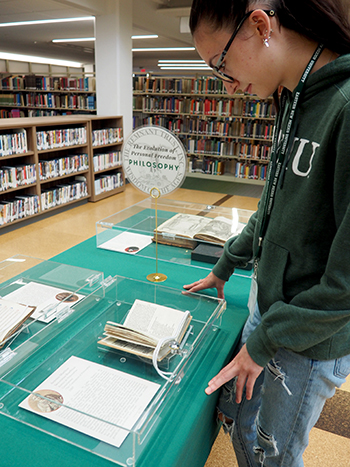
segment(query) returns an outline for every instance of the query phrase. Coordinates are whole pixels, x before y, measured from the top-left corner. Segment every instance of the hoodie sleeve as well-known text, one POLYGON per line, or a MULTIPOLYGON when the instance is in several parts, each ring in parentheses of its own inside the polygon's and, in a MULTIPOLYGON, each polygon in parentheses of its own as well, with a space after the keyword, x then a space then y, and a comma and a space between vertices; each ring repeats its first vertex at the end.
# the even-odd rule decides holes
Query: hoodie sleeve
POLYGON ((257 218, 257 211, 250 218, 247 224, 239 236, 233 237, 226 242, 224 248, 224 253, 214 267, 213 270, 214 275, 223 280, 228 281, 233 272, 235 267, 245 267, 252 258, 253 256, 253 246, 254 234, 257 218))

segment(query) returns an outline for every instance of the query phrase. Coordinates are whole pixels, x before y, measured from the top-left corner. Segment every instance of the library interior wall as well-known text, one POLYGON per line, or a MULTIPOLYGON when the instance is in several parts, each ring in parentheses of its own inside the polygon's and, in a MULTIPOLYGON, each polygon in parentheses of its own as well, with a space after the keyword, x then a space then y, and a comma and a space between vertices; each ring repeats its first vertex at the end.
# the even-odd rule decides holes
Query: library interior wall
MULTIPOLYGON (((124 115, 124 129, 126 137, 132 130, 132 92, 132 2, 123 0, 106 0, 105 14, 96 17, 95 25, 96 31, 95 53, 96 87, 97 115, 105 116, 124 115)), ((93 72, 93 64, 80 68, 42 64, 0 59, 0 72, 18 74, 49 74, 66 76, 67 72, 74 74, 93 72)))
MULTIPOLYGON (((50 73, 60 75, 58 74, 66 75, 67 71, 67 67, 63 66, 53 65, 34 63, 12 60, 6 60, 2 59, 0 62, 0 72, 17 74, 24 73, 22 74, 36 73, 38 74, 43 73, 45 74, 50 73)), ((69 69, 72 73, 76 72, 77 73, 85 71, 90 71, 90 68, 86 69, 82 68, 74 68, 69 69)))
POLYGON ((95 29, 95 35, 96 39, 95 46, 96 88, 97 110, 97 114, 102 116, 117 115, 123 115, 124 136, 128 136, 132 130, 132 92, 132 16, 132 2, 123 0, 106 0, 106 7, 104 15, 96 16, 95 29))

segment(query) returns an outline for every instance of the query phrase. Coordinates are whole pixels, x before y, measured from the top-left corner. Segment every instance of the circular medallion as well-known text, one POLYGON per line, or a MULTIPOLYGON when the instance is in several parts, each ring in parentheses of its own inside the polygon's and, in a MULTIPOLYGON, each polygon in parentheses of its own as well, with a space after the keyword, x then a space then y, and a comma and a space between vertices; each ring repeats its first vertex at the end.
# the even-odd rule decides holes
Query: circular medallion
POLYGON ((186 152, 184 147, 178 137, 165 128, 155 125, 150 126, 144 126, 137 129, 128 137, 123 146, 122 153, 123 168, 125 175, 134 186, 145 193, 150 194, 152 190, 157 189, 161 195, 167 195, 180 187, 184 180, 186 175, 186 152))
POLYGON ((55 411, 59 409, 63 403, 63 399, 62 395, 55 391, 51 390, 41 389, 30 395, 28 401, 29 406, 36 412, 42 413, 46 413, 55 411))

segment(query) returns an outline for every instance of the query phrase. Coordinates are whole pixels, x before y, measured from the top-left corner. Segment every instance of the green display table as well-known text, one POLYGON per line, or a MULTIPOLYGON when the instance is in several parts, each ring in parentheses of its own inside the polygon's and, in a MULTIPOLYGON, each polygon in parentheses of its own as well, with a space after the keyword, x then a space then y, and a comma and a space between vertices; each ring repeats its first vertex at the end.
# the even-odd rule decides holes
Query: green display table
MULTIPOLYGON (((157 467, 164 466, 199 467, 204 465, 218 431, 216 420, 216 408, 217 394, 207 397, 204 392, 208 382, 230 358, 234 350, 247 315, 247 301, 250 283, 247 277, 233 276, 225 289, 225 296, 227 303, 227 309, 223 316, 220 330, 215 339, 211 339, 200 349, 196 359, 197 364, 190 367, 178 388, 177 392, 162 412, 155 431, 151 433, 146 443, 149 447, 138 460, 137 467, 157 467)), ((94 454, 6 417, 0 417, 1 430, 4 449, 1 464, 5 466, 50 467, 82 466, 87 467, 100 467, 117 465, 94 454)), ((128 255, 96 248, 96 238, 94 237, 53 258, 56 262, 103 272, 105 277, 118 275, 144 281, 147 275, 155 271, 155 260, 148 258, 128 255)), ((162 262, 162 271, 168 276, 165 286, 181 290, 183 285, 190 283, 206 275, 208 271, 169 262, 162 262)), ((209 295, 215 296, 215 291, 205 291, 209 295)))

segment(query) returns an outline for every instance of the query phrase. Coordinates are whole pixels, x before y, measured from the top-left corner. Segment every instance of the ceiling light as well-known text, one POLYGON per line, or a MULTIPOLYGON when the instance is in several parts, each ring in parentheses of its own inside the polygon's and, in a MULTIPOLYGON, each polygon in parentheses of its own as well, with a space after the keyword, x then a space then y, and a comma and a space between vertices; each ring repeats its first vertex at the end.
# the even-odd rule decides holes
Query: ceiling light
POLYGON ((135 52, 142 52, 159 51, 157 52, 166 51, 191 51, 195 50, 195 47, 166 47, 164 48, 133 48, 132 51, 135 52))
POLYGON ((160 68, 163 70, 211 70, 211 68, 210 67, 190 66, 180 66, 176 67, 172 66, 161 66, 160 68))
POLYGON ((154 35, 134 35, 130 37, 133 39, 149 39, 158 38, 158 35, 152 34, 154 35))
POLYGON ((0 23, 0 27, 9 27, 16 26, 33 25, 44 24, 57 23, 68 22, 89 21, 93 20, 96 18, 93 16, 90 16, 86 17, 64 18, 53 19, 41 20, 26 21, 16 22, 0 23))
POLYGON ((158 63, 192 63, 205 64, 205 61, 203 60, 172 60, 168 59, 170 60, 158 60, 158 63))
POLYGON ((54 43, 71 42, 80 42, 89 41, 93 41, 97 40, 93 37, 89 37, 91 38, 76 38, 58 39, 53 39, 52 42, 54 43))
POLYGON ((179 63, 177 64, 159 64, 157 65, 161 68, 166 67, 171 67, 174 69, 185 66, 189 66, 195 68, 199 68, 203 69, 203 68, 207 69, 211 68, 205 64, 199 64, 183 63, 179 63))
POLYGON ((8 53, 4 52, 0 52, 0 59, 9 60, 37 63, 57 65, 64 66, 82 68, 83 64, 79 62, 49 58, 35 56, 16 54, 8 53))

